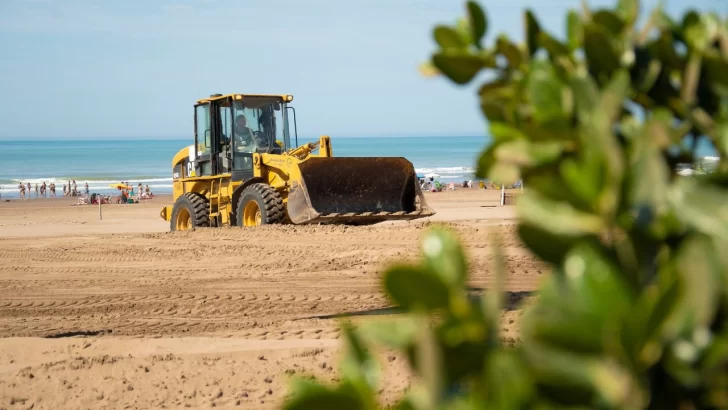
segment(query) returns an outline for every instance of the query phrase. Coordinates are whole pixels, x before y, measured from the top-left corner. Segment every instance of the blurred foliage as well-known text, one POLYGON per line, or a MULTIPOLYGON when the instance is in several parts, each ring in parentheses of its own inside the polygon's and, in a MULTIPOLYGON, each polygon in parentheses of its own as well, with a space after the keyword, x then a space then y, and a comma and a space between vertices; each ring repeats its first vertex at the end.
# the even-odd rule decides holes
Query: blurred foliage
MULTIPOLYGON (((416 380, 397 405, 396 409, 523 409, 527 408, 672 409, 728 408, 728 160, 728 21, 715 14, 688 11, 677 21, 656 8, 642 25, 637 25, 640 7, 636 0, 621 0, 611 9, 569 11, 565 20, 565 37, 559 38, 545 31, 532 11, 524 13, 525 44, 518 44, 504 35, 488 38, 488 17, 477 3, 467 2, 467 16, 452 26, 436 26, 433 35, 439 47, 422 72, 441 75, 458 84, 468 84, 482 73, 478 97, 494 141, 478 159, 478 176, 505 183, 523 179, 526 191, 517 201, 520 238, 536 255, 551 265, 551 273, 538 291, 538 299, 526 308, 520 326, 521 341, 514 347, 503 346, 499 336, 502 289, 498 286, 481 298, 467 295, 468 268, 463 250, 453 234, 441 228, 430 231, 422 241, 423 258, 418 265, 394 265, 383 274, 383 285, 392 302, 408 311, 399 321, 344 329, 348 347, 339 384, 332 386, 297 380, 286 409, 378 409, 379 367, 367 346, 386 346, 402 352, 408 359, 416 380), (695 163, 695 150, 700 139, 711 143, 720 157, 712 173, 699 177, 679 177, 675 171, 676 164, 695 163)), ((498 282, 502 282, 502 262, 496 242, 498 282)))

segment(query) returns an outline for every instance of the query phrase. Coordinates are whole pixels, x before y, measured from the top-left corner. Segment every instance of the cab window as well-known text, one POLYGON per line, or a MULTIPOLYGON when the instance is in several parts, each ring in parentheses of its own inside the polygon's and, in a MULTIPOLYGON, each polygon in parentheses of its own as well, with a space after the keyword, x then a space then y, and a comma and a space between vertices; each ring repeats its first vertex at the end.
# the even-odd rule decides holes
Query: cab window
POLYGON ((195 129, 197 153, 199 155, 210 154, 211 141, 210 112, 210 108, 209 104, 196 106, 195 118, 196 130, 195 129))

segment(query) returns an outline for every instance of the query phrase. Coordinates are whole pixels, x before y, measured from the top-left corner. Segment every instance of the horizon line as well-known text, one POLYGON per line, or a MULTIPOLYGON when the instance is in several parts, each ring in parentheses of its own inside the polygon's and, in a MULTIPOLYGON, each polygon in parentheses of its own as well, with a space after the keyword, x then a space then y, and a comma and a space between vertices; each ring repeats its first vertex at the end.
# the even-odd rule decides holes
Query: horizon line
MULTIPOLYGON (((54 138, 44 137, 0 137, 0 142, 46 142, 69 141, 140 141, 175 141, 188 140, 188 137, 171 137, 152 136, 148 137, 111 137, 107 138, 89 137, 58 137, 54 138)), ((477 137, 490 138, 486 135, 479 135, 475 134, 471 135, 464 134, 460 135, 438 135, 434 134, 412 135, 384 135, 358 136, 354 135, 340 136, 335 136, 329 135, 330 138, 353 139, 358 138, 362 139, 371 138, 473 138, 477 137)), ((317 140, 320 136, 311 137, 303 136, 299 136, 298 139, 317 140)))

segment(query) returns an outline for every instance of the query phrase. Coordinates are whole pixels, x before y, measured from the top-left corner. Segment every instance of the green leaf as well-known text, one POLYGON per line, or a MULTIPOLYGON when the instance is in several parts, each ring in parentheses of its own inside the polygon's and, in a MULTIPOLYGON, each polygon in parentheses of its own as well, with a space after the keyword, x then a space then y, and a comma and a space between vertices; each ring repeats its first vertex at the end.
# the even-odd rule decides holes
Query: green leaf
POLYGON ((728 238, 728 208, 726 200, 726 191, 713 185, 699 183, 694 177, 682 177, 672 186, 668 198, 676 215, 685 223, 708 235, 714 235, 724 240, 728 238))
POLYGON ((617 36, 621 34, 626 27, 626 22, 621 19, 618 15, 611 11, 607 10, 600 10, 593 14, 592 17, 593 21, 600 25, 606 29, 613 35, 617 36))
POLYGON ((567 117, 564 106, 564 94, 565 90, 563 85, 555 74, 551 65, 535 66, 529 76, 528 87, 528 96, 533 104, 534 116, 535 120, 540 123, 544 123, 550 121, 564 119, 567 117))
POLYGON ((657 57, 661 62, 666 72, 669 72, 673 70, 683 70, 685 64, 682 57, 678 55, 674 45, 674 41, 672 34, 668 32, 662 32, 653 47, 657 57))
POLYGON ((684 313, 685 325, 690 329, 708 328, 716 313, 720 289, 720 272, 710 239, 704 235, 690 236, 680 247, 677 255, 678 271, 682 276, 682 280, 685 285, 685 295, 680 308, 684 313))
POLYGON ((572 80, 571 85, 574 93, 575 105, 578 107, 577 112, 583 117, 582 121, 587 121, 598 112, 601 99, 598 86, 593 79, 586 75, 577 75, 572 80))
POLYGON ((435 334, 429 325, 427 318, 421 315, 417 315, 415 319, 418 325, 418 334, 414 351, 414 356, 413 365, 424 384, 424 389, 427 394, 427 404, 425 408, 432 408, 440 399, 443 393, 443 378, 444 374, 443 367, 444 366, 441 348, 435 334))
POLYGON ((478 159, 475 175, 478 178, 486 178, 490 172, 491 169, 496 165, 496 161, 494 155, 495 150, 499 143, 497 142, 492 144, 482 151, 478 159))
POLYGON ((471 81, 479 71, 485 67, 485 63, 483 59, 477 56, 464 53, 450 53, 440 52, 433 55, 432 60, 435 67, 446 76, 457 84, 465 84, 471 81))
POLYGON ((367 340, 377 344, 382 344, 391 348, 403 350, 413 345, 415 336, 417 331, 417 326, 411 317, 399 317, 385 322, 381 321, 363 323, 359 325, 358 330, 362 337, 367 340))
POLYGON ((329 388, 308 380, 297 378, 292 382, 292 396, 286 402, 283 407, 284 410, 307 410, 311 409, 328 410, 350 409, 357 410, 364 410, 368 408, 358 395, 355 389, 350 385, 343 385, 336 388, 329 388))
POLYGON ((597 244, 582 243, 570 249, 566 256, 559 275, 553 275, 541 289, 533 314, 523 325, 523 336, 528 342, 535 341, 578 352, 599 353, 608 353, 622 319, 628 315, 631 304, 631 292, 615 263, 602 253, 597 244))
POLYGON ((525 15, 524 13, 526 32, 526 38, 529 56, 533 56, 536 52, 538 48, 539 43, 538 41, 541 28, 535 16, 531 10, 526 10, 525 15))
POLYGON ((465 378, 481 375, 483 364, 489 354, 494 351, 498 343, 498 327, 487 326, 482 320, 455 321, 451 318, 436 330, 442 353, 442 362, 447 365, 443 368, 441 376, 445 386, 452 385, 465 378))
POLYGON ((496 161, 500 163, 516 165, 520 168, 528 168, 535 167, 552 162, 560 158, 564 150, 564 142, 560 141, 552 141, 532 142, 522 139, 519 139, 500 143, 494 153, 496 161))
POLYGON ((458 290, 463 289, 467 280, 468 268, 463 248, 457 238, 451 231, 441 228, 434 228, 425 234, 421 245, 424 257, 424 265, 427 270, 435 274, 449 288, 453 290, 458 290))
POLYGON ((635 149, 631 159, 631 165, 628 172, 628 189, 629 201, 633 209, 638 210, 637 223, 644 227, 654 222, 655 218, 667 212, 667 197, 670 175, 670 171, 666 164, 655 134, 667 132, 666 125, 656 118, 651 118, 647 126, 642 129, 642 135, 634 141, 635 149))
POLYGON ((706 350, 701 366, 704 372, 709 373, 723 373, 726 365, 728 365, 728 339, 725 334, 717 337, 706 350))
POLYGON ((713 138, 714 144, 720 153, 724 155, 728 154, 728 121, 721 121, 715 125, 715 129, 713 138))
POLYGON ((510 68, 515 69, 520 67, 523 61, 521 53, 517 46, 510 41, 507 36, 503 35, 498 37, 496 44, 496 51, 506 57, 507 61, 509 62, 510 68))
POLYGON ((474 44, 475 42, 472 36, 472 31, 470 19, 466 17, 462 17, 457 20, 455 28, 456 30, 464 40, 466 44, 474 44))
POLYGON ((619 204, 624 167, 624 161, 621 146, 613 134, 613 126, 608 116, 615 105, 623 103, 618 96, 624 89, 622 85, 623 77, 621 72, 615 75, 602 96, 599 95, 598 89, 592 78, 586 75, 578 75, 572 78, 572 88, 579 121, 580 136, 582 144, 581 153, 588 168, 604 167, 604 183, 600 188, 600 193, 596 203, 598 212, 605 217, 610 219, 614 217, 619 204))
POLYGON ((452 48, 457 49, 463 49, 467 47, 467 44, 456 30, 452 28, 447 26, 439 25, 433 30, 434 37, 439 46, 444 49, 452 48))
POLYGON ((589 403, 603 403, 603 408, 631 408, 626 405, 629 398, 638 399, 637 393, 632 391, 633 386, 637 386, 636 381, 631 378, 628 371, 614 362, 611 358, 579 354, 566 350, 549 347, 536 343, 524 345, 524 352, 534 381, 543 391, 539 398, 554 402, 553 409, 568 408, 581 409, 601 407, 585 405, 589 403))
POLYGON ((405 397, 392 408, 391 410, 419 410, 419 408, 415 403, 411 397, 405 397))
POLYGON ((493 138, 495 143, 503 142, 521 139, 527 139, 527 136, 523 134, 521 130, 507 123, 503 122, 489 122, 489 130, 490 134, 493 138))
POLYGON ((724 86, 728 86, 728 78, 725 74, 728 70, 728 58, 721 58, 720 54, 716 52, 706 52, 703 56, 702 65, 706 73, 708 74, 709 82, 714 84, 718 84, 724 86))
POLYGON ((544 229, 525 223, 518 224, 518 231, 520 239, 528 248, 532 252, 541 259, 554 265, 560 265, 563 261, 566 254, 576 242, 574 238, 554 234, 544 229))
POLYGON ((485 383, 483 387, 485 399, 490 405, 484 407, 496 409, 515 409, 528 408, 527 404, 531 399, 535 389, 529 372, 519 352, 504 350, 493 351, 486 360, 484 379, 485 383))
POLYGON ((378 385, 380 369, 376 360, 367 349, 360 337, 353 329, 350 324, 344 322, 340 326, 346 342, 347 350, 346 355, 341 364, 341 368, 343 377, 349 380, 358 387, 363 397, 372 396, 378 385))
POLYGON ((467 1, 467 7, 473 41, 476 45, 480 46, 483 36, 487 33, 488 23, 487 18, 485 13, 476 1, 467 1))
POLYGON ((387 292, 393 301, 400 306, 408 311, 431 310, 442 309, 447 307, 449 302, 449 291, 448 287, 439 276, 423 268, 404 265, 400 265, 389 268, 384 274, 384 285, 387 292))
POLYGON ((651 88, 652 89, 660 75, 662 68, 662 63, 658 60, 655 59, 650 61, 639 84, 637 86, 637 90, 644 92, 648 92, 651 88))
POLYGON ((620 14, 627 24, 631 26, 635 23, 639 15, 640 9, 640 4, 639 0, 619 0, 618 2, 617 9, 620 14))
MULTIPOLYGON (((521 175, 519 167, 516 165, 508 163, 496 162, 489 170, 487 174, 477 174, 485 177, 498 184, 512 184, 521 179, 521 175)), ((478 171, 480 171, 479 167, 478 171)))
POLYGON ((684 16, 683 25, 684 38, 689 47, 701 53, 706 50, 713 38, 712 32, 707 21, 701 17, 698 13, 691 11, 684 16))
POLYGON ((556 60, 560 56, 570 56, 570 51, 568 47, 544 31, 541 31, 538 36, 538 42, 540 46, 547 50, 552 60, 556 60))
POLYGON ((534 191, 526 191, 519 199, 516 205, 520 216, 524 222, 548 231, 555 235, 561 235, 569 237, 576 237, 585 235, 598 234, 605 228, 604 221, 598 216, 577 210, 570 203, 554 201, 534 191))
POLYGON ((611 122, 616 120, 624 107, 624 102, 628 95, 630 84, 630 78, 629 74, 626 70, 622 69, 615 73, 601 93, 600 110, 606 115, 607 119, 611 122))
POLYGON ((600 191, 604 184, 603 168, 597 163, 584 163, 572 158, 566 158, 560 162, 559 167, 560 173, 569 190, 578 198, 580 203, 584 205, 584 208, 592 211, 596 210, 596 203, 598 199, 600 191))
POLYGON ((663 271, 658 282, 643 289, 632 310, 633 314, 628 317, 623 332, 623 337, 626 348, 637 364, 639 369, 646 369, 655 364, 661 356, 663 351, 663 340, 671 340, 675 335, 669 326, 669 320, 676 312, 682 292, 682 287, 678 277, 663 271))
POLYGON ((579 48, 583 41, 583 29, 582 25, 581 18, 575 11, 571 10, 567 16, 567 35, 568 43, 569 50, 573 51, 579 48))
POLYGON ((584 25, 584 51, 589 64, 590 69, 594 72, 603 72, 610 73, 619 68, 620 64, 620 57, 614 49, 608 34, 598 26, 591 24, 584 25))

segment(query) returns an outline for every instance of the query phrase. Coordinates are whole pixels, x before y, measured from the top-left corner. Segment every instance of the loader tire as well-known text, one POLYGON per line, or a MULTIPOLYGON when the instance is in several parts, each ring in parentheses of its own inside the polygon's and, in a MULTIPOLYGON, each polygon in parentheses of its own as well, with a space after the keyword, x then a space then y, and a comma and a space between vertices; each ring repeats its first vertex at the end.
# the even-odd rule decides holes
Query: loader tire
POLYGON ((207 198, 198 193, 188 192, 178 198, 173 207, 170 223, 171 231, 193 230, 198 227, 206 227, 210 225, 209 220, 209 204, 207 198))
POLYGON ((236 225, 242 227, 246 227, 257 226, 267 224, 278 224, 283 222, 285 218, 285 207, 279 193, 274 189, 268 185, 260 183, 256 183, 247 187, 242 193, 236 208, 236 225))

